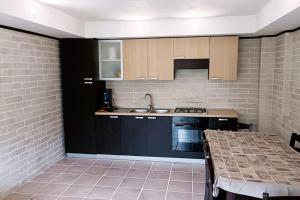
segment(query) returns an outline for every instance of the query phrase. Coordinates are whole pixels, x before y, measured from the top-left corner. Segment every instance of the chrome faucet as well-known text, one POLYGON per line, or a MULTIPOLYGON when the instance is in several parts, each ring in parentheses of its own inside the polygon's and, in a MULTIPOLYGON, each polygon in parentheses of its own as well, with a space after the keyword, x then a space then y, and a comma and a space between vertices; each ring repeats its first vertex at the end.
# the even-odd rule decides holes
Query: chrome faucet
POLYGON ((149 102, 150 100, 149 105, 150 112, 151 111, 153 111, 154 107, 153 102, 153 98, 151 94, 147 93, 146 93, 144 97, 147 98, 145 97, 149 96, 149 102))

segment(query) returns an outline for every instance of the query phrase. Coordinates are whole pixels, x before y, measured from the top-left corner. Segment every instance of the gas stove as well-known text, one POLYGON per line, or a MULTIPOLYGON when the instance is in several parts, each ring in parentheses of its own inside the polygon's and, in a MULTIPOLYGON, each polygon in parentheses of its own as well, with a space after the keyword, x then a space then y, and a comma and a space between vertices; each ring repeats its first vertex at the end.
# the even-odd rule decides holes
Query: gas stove
POLYGON ((175 113, 196 113, 203 114, 207 114, 206 108, 202 108, 188 107, 178 107, 175 109, 175 113))

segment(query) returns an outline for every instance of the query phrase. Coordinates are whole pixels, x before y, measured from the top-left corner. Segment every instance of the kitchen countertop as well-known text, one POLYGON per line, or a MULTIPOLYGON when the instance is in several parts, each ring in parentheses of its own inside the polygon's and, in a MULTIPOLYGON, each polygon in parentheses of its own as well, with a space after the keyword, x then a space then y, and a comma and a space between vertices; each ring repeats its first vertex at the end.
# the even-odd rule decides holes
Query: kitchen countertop
POLYGON ((234 118, 238 118, 238 114, 235 110, 231 109, 207 109, 207 114, 195 113, 177 113, 173 112, 176 110, 172 109, 171 108, 169 113, 141 113, 129 112, 134 109, 136 108, 120 108, 116 110, 111 112, 103 111, 99 111, 95 112, 95 115, 112 115, 135 116, 174 116, 193 117, 215 117, 234 118))

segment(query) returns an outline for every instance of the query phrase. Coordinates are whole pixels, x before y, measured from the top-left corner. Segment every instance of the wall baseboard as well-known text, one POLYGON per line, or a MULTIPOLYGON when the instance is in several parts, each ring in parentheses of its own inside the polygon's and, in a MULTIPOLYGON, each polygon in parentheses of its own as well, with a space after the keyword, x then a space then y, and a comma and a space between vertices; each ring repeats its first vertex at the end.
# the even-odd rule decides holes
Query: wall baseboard
POLYGON ((137 156, 133 156, 115 155, 97 154, 85 154, 71 153, 67 153, 66 156, 70 158, 81 158, 100 159, 109 159, 128 160, 149 161, 164 162, 173 162, 186 163, 205 164, 205 160, 203 159, 197 159, 179 158, 161 157, 151 157, 137 156))

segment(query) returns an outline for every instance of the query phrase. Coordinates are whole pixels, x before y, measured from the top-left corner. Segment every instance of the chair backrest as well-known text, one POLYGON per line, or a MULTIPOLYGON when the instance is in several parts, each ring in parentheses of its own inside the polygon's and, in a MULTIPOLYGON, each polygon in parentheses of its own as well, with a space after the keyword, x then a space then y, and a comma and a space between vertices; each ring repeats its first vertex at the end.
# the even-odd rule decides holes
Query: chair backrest
POLYGON ((208 143, 206 142, 203 144, 204 148, 204 152, 206 164, 207 170, 208 180, 211 184, 211 186, 214 182, 214 171, 213 164, 210 152, 208 143))
POLYGON ((300 196, 282 196, 270 197, 268 193, 263 193, 263 200, 300 200, 300 196))
POLYGON ((300 151, 300 148, 295 147, 296 140, 298 142, 300 142, 300 134, 294 133, 292 133, 290 141, 290 146, 295 149, 295 150, 300 151))
POLYGON ((242 129, 246 129, 250 132, 254 131, 253 130, 253 124, 249 123, 251 124, 241 123, 240 122, 236 125, 239 126, 237 128, 238 130, 242 129))

